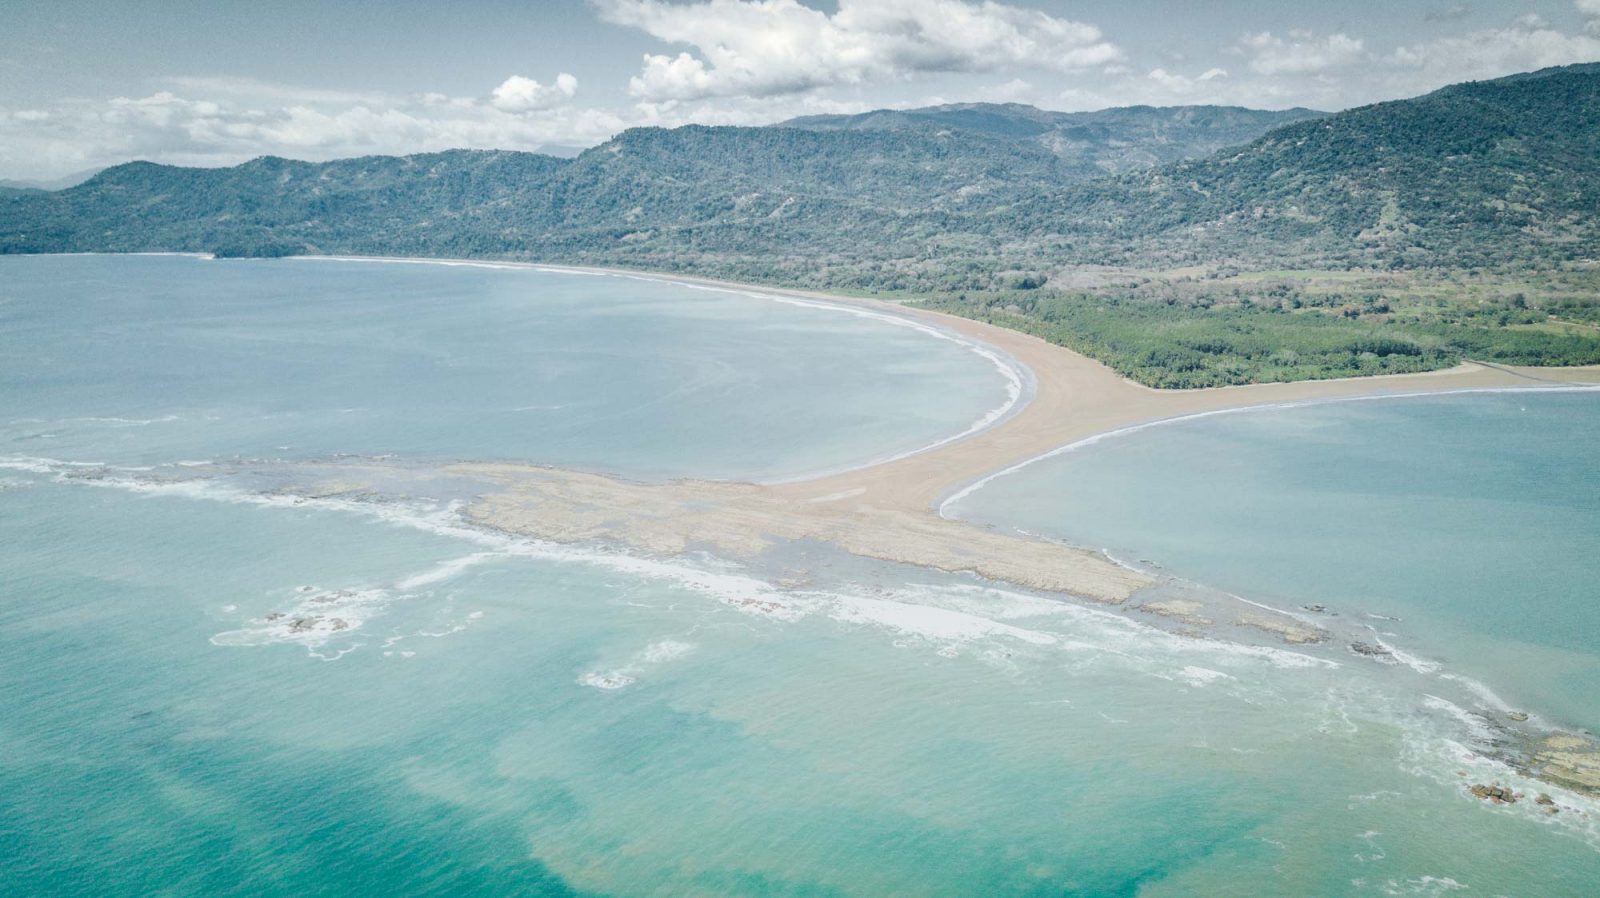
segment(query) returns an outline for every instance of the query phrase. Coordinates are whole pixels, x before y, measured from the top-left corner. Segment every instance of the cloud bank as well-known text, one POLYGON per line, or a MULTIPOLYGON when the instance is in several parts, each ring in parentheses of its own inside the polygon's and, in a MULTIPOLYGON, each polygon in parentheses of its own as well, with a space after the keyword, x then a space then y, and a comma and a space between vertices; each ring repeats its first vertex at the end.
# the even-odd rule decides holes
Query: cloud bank
POLYGON ((523 76, 512 76, 482 97, 455 97, 437 93, 415 96, 344 92, 233 78, 174 78, 170 89, 136 97, 119 96, 100 101, 72 99, 44 109, 0 109, 0 171, 38 178, 142 157, 176 164, 225 165, 267 153, 319 160, 372 153, 421 152, 460 147, 538 149, 549 144, 597 143, 628 124, 612 111, 573 104, 578 86, 575 77, 561 73, 548 85, 523 76))
POLYGON ((656 103, 731 96, 762 97, 797 93, 837 85, 857 85, 933 72, 984 72, 1013 67, 1033 67, 1068 72, 1119 61, 1124 52, 1092 25, 1002 3, 953 0, 841 0, 832 16, 793 0, 708 0, 683 4, 652 0, 593 0, 603 20, 638 29, 662 41, 695 48, 674 55, 646 53, 642 71, 629 81, 630 94, 641 100, 656 103))

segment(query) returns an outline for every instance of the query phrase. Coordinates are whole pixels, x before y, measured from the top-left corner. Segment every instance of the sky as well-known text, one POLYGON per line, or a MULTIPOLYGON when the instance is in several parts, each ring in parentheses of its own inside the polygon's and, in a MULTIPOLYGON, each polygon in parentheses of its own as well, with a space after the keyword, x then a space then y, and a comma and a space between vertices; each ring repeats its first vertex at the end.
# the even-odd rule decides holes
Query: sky
POLYGON ((1278 109, 1299 106, 1331 110, 1421 94, 1445 84, 1600 58, 1600 0, 1338 0, 1316 4, 1255 0, 504 0, 272 0, 0 0, 0 178, 44 181, 133 159, 192 165, 227 165, 268 153, 311 160, 464 147, 546 150, 591 146, 630 126, 686 124, 766 124, 798 115, 961 102, 1021 102, 1069 112, 1125 105, 1229 104, 1278 109))

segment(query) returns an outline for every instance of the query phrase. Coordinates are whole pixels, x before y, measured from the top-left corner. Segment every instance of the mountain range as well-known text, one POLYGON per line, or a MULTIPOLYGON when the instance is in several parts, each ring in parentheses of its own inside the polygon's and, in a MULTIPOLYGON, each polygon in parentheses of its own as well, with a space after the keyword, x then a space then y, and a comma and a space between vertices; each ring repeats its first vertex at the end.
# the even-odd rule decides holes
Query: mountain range
POLYGON ((1592 257, 1600 229, 1600 69, 1590 64, 1448 87, 1424 96, 1324 115, 1307 110, 1267 112, 1225 107, 1135 107, 1069 115, 1017 105, 976 104, 798 119, 769 127, 634 128, 572 158, 506 151, 464 151, 306 163, 267 156, 227 169, 184 168, 139 162, 112 167, 67 190, 0 195, 0 252, 173 250, 249 255, 318 252, 509 257, 622 264, 841 286, 983 287, 960 273, 1030 270, 1085 263, 1157 266, 1234 262, 1346 267, 1493 266, 1592 257))

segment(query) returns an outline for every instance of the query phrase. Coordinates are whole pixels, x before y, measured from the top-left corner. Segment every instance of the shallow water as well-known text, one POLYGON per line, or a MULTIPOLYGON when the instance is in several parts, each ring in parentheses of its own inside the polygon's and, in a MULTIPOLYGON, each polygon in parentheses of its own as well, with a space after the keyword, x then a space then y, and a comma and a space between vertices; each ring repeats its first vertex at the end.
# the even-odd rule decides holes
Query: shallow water
POLYGON ((1248 411, 1177 422, 1103 440, 999 478, 945 512, 1109 548, 1118 558, 1151 560, 1168 571, 1283 607, 1320 603, 1346 615, 1367 616, 1376 636, 1412 652, 1417 663, 1489 683, 1504 701, 1554 715, 1565 724, 1600 729, 1600 433, 1600 392, 1487 393, 1348 402, 1248 411))
MULTIPOLYGON (((1421 674, 1343 655, 1181 638, 1122 615, 946 576, 789 545, 756 568, 704 557, 653 559, 517 540, 465 527, 442 500, 294 500, 242 475, 158 484, 130 467, 236 452, 279 438, 278 424, 166 432, 153 424, 65 436, 55 459, 119 462, 95 480, 37 450, 32 423, 11 424, 11 463, 0 476, 0 875, 15 894, 984 895, 1587 895, 1600 875, 1594 804, 1552 789, 1564 810, 1549 818, 1529 801, 1493 808, 1465 794, 1467 782, 1497 781, 1539 791, 1485 755, 1486 732, 1419 685, 1421 674), (345 628, 292 631, 290 621, 313 613, 343 620, 345 628)), ((936 422, 919 440, 960 431, 1005 388, 989 363, 929 336, 814 309, 794 309, 879 350, 903 336, 938 364, 906 382, 885 374, 885 390, 914 388, 909 410, 936 422), (915 406, 966 389, 972 407, 915 406)), ((587 433, 594 465, 667 476, 695 463, 720 476, 759 476, 848 463, 911 445, 820 432, 832 410, 817 408, 810 438, 769 472, 739 465, 741 432, 702 422, 706 446, 631 462, 602 427, 538 445, 580 451, 587 433)), ((509 453, 509 430, 474 448, 472 427, 415 433, 403 426, 415 398, 375 382, 366 388, 374 433, 328 413, 306 413, 296 447, 427 456, 509 453)), ((8 398, 66 418, 167 414, 170 380, 121 387, 122 406, 95 402, 98 360, 60 354, 47 382, 6 381, 8 398)), ((309 290, 349 291, 349 272, 379 271, 413 299, 472 270, 280 263, 309 290)), ((154 294, 183 292, 194 259, 153 274, 147 260, 21 260, 88 266, 154 294)), ((364 305, 363 334, 409 327, 411 305, 374 301, 364 305)), ((753 310, 721 330, 730 345, 766 326, 753 310)), ((541 309, 502 308, 508 334, 537 326, 541 309)), ((168 338, 214 345, 212 326, 169 329, 168 338)), ((279 395, 266 383, 229 387, 233 397, 279 395)), ((328 384, 337 374, 310 366, 297 380, 328 384)), ((29 328, 37 335, 54 313, 37 308, 29 328)), ((698 391, 669 392, 694 413, 698 391)), ((265 286, 254 314, 274 320, 265 286)), ((671 398, 639 421, 670 417, 671 398)))

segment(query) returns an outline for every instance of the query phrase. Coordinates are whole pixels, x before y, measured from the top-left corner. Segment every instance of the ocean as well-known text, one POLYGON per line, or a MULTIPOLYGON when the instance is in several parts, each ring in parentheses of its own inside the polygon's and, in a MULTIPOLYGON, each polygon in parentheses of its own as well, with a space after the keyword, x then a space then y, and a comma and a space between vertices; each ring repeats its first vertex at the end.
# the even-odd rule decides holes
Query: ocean
POLYGON ((1118 612, 941 573, 820 553, 806 582, 702 554, 665 559, 516 539, 462 525, 447 496, 298 498, 239 475, 154 482, 148 475, 209 461, 237 468, 354 455, 418 462, 515 458, 642 478, 789 479, 918 450, 1005 415, 1028 387, 1002 360, 944 335, 829 308, 644 280, 507 268, 295 260, 223 262, 183 257, 0 258, 0 879, 7 894, 964 895, 1591 895, 1600 873, 1594 802, 1523 778, 1499 762, 1471 699, 1479 687, 1564 725, 1587 725, 1587 692, 1561 671, 1587 671, 1584 548, 1593 537, 1593 398, 1493 395, 1284 409, 1150 428, 998 478, 951 510, 995 525, 1050 532, 1267 604, 1319 602, 1346 618, 1366 614, 1417 666, 1373 663, 1340 650, 1191 637, 1118 612), (1473 799, 1464 786, 1488 780, 1553 795, 1559 811, 1473 799), (1519 606, 1459 587, 1513 555, 1519 606), (280 623, 312 608, 339 615, 344 629, 289 632, 280 623), (1343 475, 1307 487, 1293 479, 1308 463, 1343 475), (1565 660, 1541 672, 1494 660, 1511 657, 1565 660), (1384 487, 1350 474, 1384 459, 1384 487), (1541 486, 1512 499, 1535 463, 1541 486), (1501 501, 1482 519, 1486 478, 1501 501))

